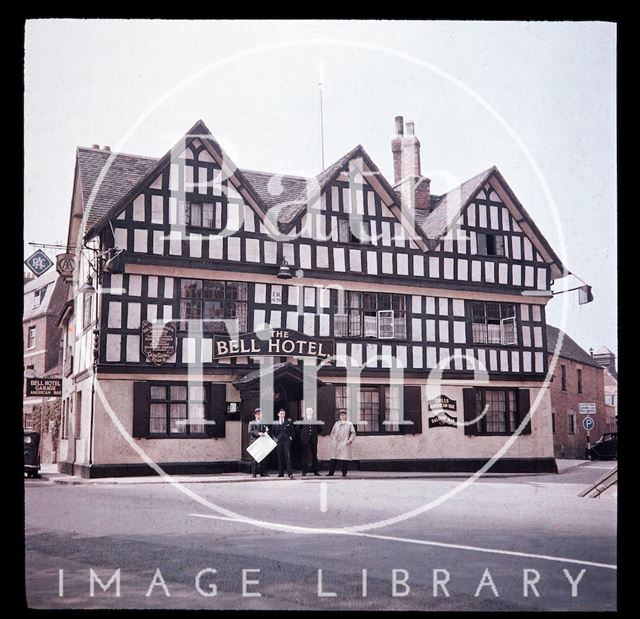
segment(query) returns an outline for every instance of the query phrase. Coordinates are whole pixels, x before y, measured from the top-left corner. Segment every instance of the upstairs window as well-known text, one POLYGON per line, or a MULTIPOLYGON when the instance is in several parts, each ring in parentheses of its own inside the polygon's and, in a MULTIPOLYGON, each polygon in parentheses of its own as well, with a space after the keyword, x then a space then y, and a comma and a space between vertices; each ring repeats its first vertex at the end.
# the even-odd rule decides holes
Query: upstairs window
POLYGON ((31 326, 28 328, 27 349, 31 349, 35 348, 36 344, 36 326, 31 326))
POLYGON ((359 337, 383 339, 406 339, 407 335, 406 320, 406 297, 401 295, 382 293, 367 293, 337 290, 334 299, 334 329, 336 337, 359 337))
POLYGON ((583 392, 582 377, 582 371, 581 369, 577 369, 577 390, 578 394, 582 394, 583 392))
POLYGON ((221 205, 217 204, 200 202, 186 202, 184 205, 184 210, 179 212, 179 224, 185 224, 189 226, 213 229, 222 229, 222 216, 221 205))
POLYGON ((567 390, 567 379, 566 368, 565 364, 560 366, 561 374, 561 390, 566 392, 567 390))
MULTIPOLYGON (((180 319, 204 319, 203 332, 227 333, 223 319, 234 319, 238 321, 238 328, 241 333, 247 331, 247 283, 241 282, 229 282, 208 280, 182 279, 180 287, 180 319)), ((188 327, 186 322, 181 322, 179 328, 186 330, 188 327)))
POLYGON ((493 234, 477 233, 477 240, 478 254, 488 256, 504 256, 504 239, 503 235, 493 234))
POLYGON ((83 329, 87 329, 92 322, 93 300, 93 295, 89 293, 83 293, 83 329))
POLYGON ((472 315, 472 338, 474 343, 502 345, 517 345, 517 327, 515 315, 515 305, 502 303, 475 301, 471 303, 472 315))
POLYGON ((351 243, 360 244, 365 243, 370 236, 369 222, 360 220, 359 226, 355 220, 352 225, 349 219, 338 219, 338 242, 343 243, 351 243), (356 233, 360 233, 361 239, 356 233))
POLYGON ((34 291, 34 295, 33 306, 34 309, 39 307, 44 299, 47 291, 48 285, 34 291))

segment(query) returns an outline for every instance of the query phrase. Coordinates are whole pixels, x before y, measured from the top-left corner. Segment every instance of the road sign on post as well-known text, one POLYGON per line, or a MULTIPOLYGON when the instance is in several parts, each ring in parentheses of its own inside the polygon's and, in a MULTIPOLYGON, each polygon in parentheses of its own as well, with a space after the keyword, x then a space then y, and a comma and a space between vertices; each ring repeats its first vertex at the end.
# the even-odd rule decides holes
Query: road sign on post
POLYGON ((583 425, 584 429, 588 432, 593 429, 594 425, 595 425, 594 421, 592 417, 585 417, 583 420, 583 425))

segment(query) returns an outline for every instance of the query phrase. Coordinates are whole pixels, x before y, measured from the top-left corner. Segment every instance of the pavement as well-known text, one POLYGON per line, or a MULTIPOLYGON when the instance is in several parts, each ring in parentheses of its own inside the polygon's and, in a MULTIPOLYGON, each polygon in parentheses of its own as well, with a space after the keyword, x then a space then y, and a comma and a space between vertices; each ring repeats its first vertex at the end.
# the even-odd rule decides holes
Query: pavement
MULTIPOLYGON (((40 480, 57 484, 68 485, 91 484, 114 484, 123 485, 158 484, 176 482, 187 484, 200 483, 219 483, 240 482, 263 483, 269 481, 278 480, 277 474, 272 472, 268 478, 254 478, 248 473, 234 473, 183 475, 168 475, 164 477, 155 475, 131 477, 117 477, 89 479, 61 473, 57 469, 57 464, 46 463, 41 465, 40 480)), ((430 479, 448 480, 453 479, 467 479, 472 473, 435 472, 400 472, 358 471, 354 470, 348 473, 347 480, 430 479)), ((557 459, 558 474, 562 475, 589 463, 589 460, 557 459)), ((488 472, 481 477, 488 479, 532 477, 551 475, 547 473, 494 473, 488 472)), ((301 474, 297 471, 293 478, 303 480, 301 474)), ((315 479, 314 475, 307 475, 304 479, 308 480, 315 479)), ((282 482, 290 481, 288 477, 283 477, 282 482)), ((325 477, 327 472, 322 472, 320 476, 325 477)))

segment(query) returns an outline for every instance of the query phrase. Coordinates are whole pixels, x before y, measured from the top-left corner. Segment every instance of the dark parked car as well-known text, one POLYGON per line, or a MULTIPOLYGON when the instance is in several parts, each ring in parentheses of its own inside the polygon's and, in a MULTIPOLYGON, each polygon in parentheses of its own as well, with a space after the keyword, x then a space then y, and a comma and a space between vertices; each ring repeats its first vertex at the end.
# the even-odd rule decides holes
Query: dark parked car
POLYGON ((599 460, 617 459, 617 433, 604 433, 598 441, 592 445, 590 450, 587 450, 587 455, 596 460, 601 459, 599 460))
POLYGON ((26 473, 27 477, 39 478, 40 462, 40 453, 39 449, 40 443, 40 433, 35 431, 30 431, 24 430, 24 473, 26 473))

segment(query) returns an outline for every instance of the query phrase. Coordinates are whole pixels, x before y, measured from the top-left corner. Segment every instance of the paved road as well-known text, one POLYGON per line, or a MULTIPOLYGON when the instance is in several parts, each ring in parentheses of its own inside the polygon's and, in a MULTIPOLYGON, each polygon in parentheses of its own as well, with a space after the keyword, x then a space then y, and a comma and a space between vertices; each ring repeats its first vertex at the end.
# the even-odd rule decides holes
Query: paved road
POLYGON ((587 483, 595 482, 614 463, 589 463, 562 474, 485 479, 461 489, 461 480, 433 479, 269 479, 254 483, 196 483, 175 487, 168 484, 98 484, 65 486, 39 481, 26 481, 27 587, 29 605, 41 608, 130 608, 434 610, 615 610, 616 589, 616 502, 610 498, 586 499, 577 496, 587 483), (115 596, 115 583, 104 593, 96 583, 90 596, 90 568, 105 582, 120 568, 120 597, 115 596), (530 586, 525 597, 523 580, 539 578, 536 595, 530 586), (243 570, 261 570, 246 573, 246 593, 261 593, 261 597, 243 596, 243 570), (200 577, 200 591, 217 594, 205 598, 195 586, 196 574, 208 568, 200 577), (322 591, 336 596, 318 596, 318 570, 322 570, 322 591), (64 597, 59 596, 59 570, 64 570, 64 597), (571 580, 584 571, 573 598, 571 580), (434 593, 434 578, 449 581, 434 593), (366 598, 363 594, 363 569, 366 573, 366 598), (400 517, 413 509, 412 517, 400 517))

